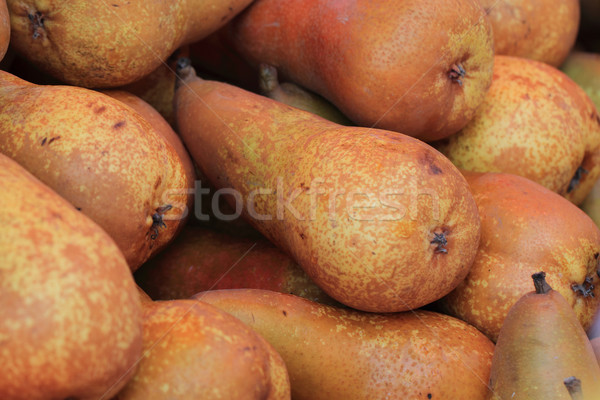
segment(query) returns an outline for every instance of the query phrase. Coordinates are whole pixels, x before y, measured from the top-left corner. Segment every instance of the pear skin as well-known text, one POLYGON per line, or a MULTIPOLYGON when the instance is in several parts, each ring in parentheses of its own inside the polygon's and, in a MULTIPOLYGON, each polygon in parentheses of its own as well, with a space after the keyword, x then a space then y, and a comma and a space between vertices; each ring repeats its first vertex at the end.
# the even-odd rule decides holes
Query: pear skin
POLYGON ((85 87, 104 88, 121 86, 138 80, 154 71, 179 47, 200 40, 224 25, 249 4, 252 0, 208 1, 201 0, 177 1, 110 0, 110 2, 81 0, 52 0, 48 1, 28 0, 8 0, 12 32, 12 47, 43 70, 68 84, 85 87))
POLYGON ((191 300, 143 302, 144 357, 140 359, 137 373, 114 400, 185 400, 192 399, 286 400, 290 400, 290 383, 285 364, 273 347, 251 329, 232 316, 210 305, 191 300))
POLYGON ((495 53, 499 55, 505 55, 530 59, 546 63, 555 67, 559 67, 568 55, 575 42, 579 28, 580 10, 579 0, 479 0, 484 8, 492 25, 494 37, 495 53))
POLYGON ((391 312, 413 309, 438 299, 458 285, 466 275, 474 257, 479 239, 479 221, 474 200, 462 175, 445 157, 423 142, 395 132, 341 126, 309 113, 220 82, 200 80, 189 65, 181 64, 182 83, 176 91, 176 110, 179 133, 194 159, 215 188, 230 191, 229 202, 239 208, 243 217, 271 241, 295 260, 315 283, 336 300, 348 306, 366 311, 391 312))
POLYGON ((475 115, 475 111, 482 102, 491 83, 494 53, 491 26, 479 2, 470 0, 441 1, 431 0, 382 0, 375 2, 368 0, 347 0, 332 2, 328 0, 256 0, 248 9, 232 22, 232 33, 236 47, 245 58, 256 67, 261 63, 272 65, 287 79, 325 98, 357 125, 395 131, 427 141, 441 139, 457 132, 475 115))
POLYGON ((176 79, 175 68, 175 62, 180 57, 189 57, 189 46, 186 45, 175 50, 167 60, 153 71, 139 80, 118 88, 115 90, 125 91, 134 94, 152 106, 155 110, 159 112, 166 121, 175 129, 175 121, 173 105, 173 99, 176 79))
POLYGON ((557 291, 552 290, 545 280, 545 272, 533 274, 536 290, 525 294, 510 310, 501 329, 493 357, 490 383, 492 394, 488 398, 494 400, 512 399, 517 400, 571 400, 571 396, 564 384, 564 380, 573 376, 580 380, 584 400, 598 400, 600 396, 600 367, 597 362, 591 344, 571 307, 557 291))
POLYGON ((575 204, 580 204, 587 195, 600 175, 600 117, 592 101, 578 85, 562 72, 544 63, 515 57, 496 56, 492 86, 476 115, 459 133, 437 143, 436 147, 450 159, 460 169, 477 172, 504 172, 526 177, 567 198, 575 204))
POLYGON ((590 53, 578 51, 572 51, 560 69, 566 74, 576 83, 585 90, 594 103, 597 109, 600 109, 600 54, 590 53))
POLYGON ((292 259, 263 238, 254 239, 230 235, 195 226, 186 226, 178 237, 168 247, 137 270, 135 276, 137 282, 156 300, 185 299, 199 292, 216 289, 251 288, 270 290, 293 294, 315 301, 331 304, 336 303, 318 287, 292 259))
POLYGON ((101 228, 8 157, 0 154, 0 200, 4 205, 0 210, 0 251, 1 255, 0 270, 0 361, 2 368, 0 379, 0 398, 15 400, 43 400, 66 399, 96 400, 100 398, 111 398, 127 381, 135 371, 135 364, 142 351, 141 310, 139 297, 127 263, 115 243, 101 228))
POLYGON ((482 223, 480 245, 474 262, 465 280, 439 303, 445 312, 468 322, 496 341, 509 309, 531 288, 529 277, 541 267, 549 274, 548 281, 573 309, 579 321, 586 330, 591 326, 596 310, 600 304, 600 281, 599 277, 600 231, 589 217, 566 199, 534 182, 516 175, 495 173, 472 173, 464 172, 478 206, 482 223))
POLYGON ((10 23, 8 9, 6 4, 6 0, 0 0, 0 61, 3 59, 7 51, 10 40, 10 23))
POLYGON ((596 225, 600 227, 600 183, 598 180, 592 188, 592 189, 580 206, 583 211, 593 220, 596 225))
POLYGON ((283 358, 290 376, 292 396, 295 400, 349 400, 408 399, 483 399, 486 394, 491 360, 494 349, 492 342, 474 328, 463 322, 448 316, 426 311, 414 311, 403 313, 380 315, 322 305, 296 296, 255 289, 205 291, 194 297, 233 315, 251 327, 267 340, 283 358))
POLYGON ((261 64, 259 68, 261 93, 266 96, 272 99, 306 111, 313 113, 331 121, 343 125, 352 125, 352 123, 338 110, 330 103, 321 97, 313 93, 308 92, 297 85, 289 82, 279 83, 277 71, 275 67, 265 64, 261 64))
MULTIPOLYGON (((123 103, 132 108, 142 116, 176 151, 183 166, 187 179, 186 188, 193 188, 196 176, 194 167, 188 152, 178 135, 171 126, 153 106, 134 94, 121 90, 105 90, 103 93, 123 103)), ((190 195, 190 201, 193 199, 190 195)), ((187 206, 191 207, 191 203, 187 206)))
POLYGON ((171 241, 185 219, 189 201, 188 180, 184 165, 174 148, 141 116, 128 106, 103 94, 87 89, 69 86, 43 86, 31 84, 0 70, 0 152, 12 158, 101 226, 116 242, 133 270, 171 241))

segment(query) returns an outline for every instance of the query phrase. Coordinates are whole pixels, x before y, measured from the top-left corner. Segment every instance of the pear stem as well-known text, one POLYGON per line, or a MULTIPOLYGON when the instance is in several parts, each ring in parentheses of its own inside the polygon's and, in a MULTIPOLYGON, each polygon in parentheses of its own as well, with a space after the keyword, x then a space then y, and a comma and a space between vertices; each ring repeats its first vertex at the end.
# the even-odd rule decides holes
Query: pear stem
POLYGON ((532 276, 534 283, 536 294, 545 294, 552 290, 552 289, 545 279, 546 275, 544 271, 533 274, 532 276))
POLYGON ((175 71, 179 79, 176 80, 176 90, 180 86, 185 82, 197 77, 195 69, 192 67, 190 59, 186 57, 182 57, 177 60, 175 67, 175 71))
POLYGON ((581 381, 573 376, 568 378, 564 379, 564 384, 566 387, 572 399, 573 400, 583 400, 583 396, 581 384, 581 381))

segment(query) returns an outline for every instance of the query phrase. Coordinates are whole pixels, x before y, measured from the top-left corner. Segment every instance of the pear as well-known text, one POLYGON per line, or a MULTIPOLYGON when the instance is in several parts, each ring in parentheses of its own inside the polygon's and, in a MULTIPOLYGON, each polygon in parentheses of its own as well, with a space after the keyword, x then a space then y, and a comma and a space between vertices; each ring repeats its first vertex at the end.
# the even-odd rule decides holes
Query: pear
POLYGON ((597 109, 600 109, 600 54, 590 53, 578 51, 573 51, 561 66, 561 70, 565 73, 576 83, 585 90, 594 103, 597 109))
POLYGON ((480 0, 493 26, 495 54, 525 58, 543 62, 556 67, 560 66, 569 53, 575 42, 578 33, 580 12, 579 0, 480 0))
POLYGON ((202 80, 195 75, 193 68, 182 61, 180 65, 181 84, 176 91, 176 114, 180 134, 192 156, 214 187, 229 193, 228 201, 246 220, 298 263, 315 283, 338 302, 364 311, 391 312, 413 309, 438 299, 458 285, 466 275, 477 249, 480 223, 474 200, 462 175, 445 157, 424 142, 394 132, 339 125, 312 114, 220 82, 202 80))
POLYGON ((40 2, 36 0, 7 0, 11 18, 12 37, 11 42, 15 50, 36 64, 40 68, 64 82, 76 86, 105 88, 125 85, 139 80, 158 68, 177 48, 201 39, 213 32, 230 20, 249 4, 251 0, 220 1, 216 0, 165 1, 119 0, 104 1, 70 0, 40 2))
POLYGON ((471 324, 496 341, 509 309, 525 294, 530 291, 529 277, 542 267, 549 275, 549 282, 556 291, 560 293, 573 309, 579 321, 586 330, 591 326, 596 310, 600 304, 600 266, 600 230, 585 213, 566 199, 534 182, 516 175, 497 173, 472 173, 464 172, 478 206, 482 223, 480 245, 474 262, 465 280, 453 291, 439 301, 444 311, 471 324))
POLYGON ((596 225, 600 227, 600 180, 595 183, 590 192, 581 204, 580 206, 583 211, 593 220, 596 225))
POLYGON ((544 271, 533 275, 535 290, 524 295, 510 310, 501 329, 492 361, 490 384, 493 394, 487 398, 494 400, 512 399, 517 400, 570 400, 571 396, 563 381, 574 376, 580 381, 584 400, 596 400, 600 398, 600 367, 597 362, 591 345, 582 327, 573 312, 572 308, 558 292, 553 290, 546 281, 544 271))
POLYGON ((427 141, 437 140, 458 132, 474 115, 491 84, 494 52, 491 25, 478 1, 466 0, 443 1, 435 0, 339 0, 334 2, 327 0, 257 0, 231 24, 232 37, 237 50, 255 67, 262 63, 275 66, 282 75, 293 82, 326 98, 346 116, 358 125, 395 131, 427 141))
POLYGON ((263 238, 252 239, 219 232, 196 226, 186 226, 178 237, 164 250, 141 267, 135 274, 136 282, 144 288, 154 300, 184 299, 202 291, 217 289, 244 288, 264 289, 294 294, 316 301, 331 304, 335 302, 320 289, 292 259, 263 238))
POLYGON ((135 110, 108 96, 88 89, 59 85, 35 85, 20 79, 4 71, 0 71, 0 152, 12 158, 101 226, 116 242, 133 270, 170 242, 183 224, 188 213, 187 206, 190 200, 189 181, 184 164, 175 149, 135 110))
POLYGON ((479 400, 485 397, 494 346, 492 342, 470 325, 448 316, 428 311, 419 311, 382 315, 372 314, 322 305, 296 296, 255 289, 212 290, 199 294, 194 297, 231 314, 250 326, 268 341, 282 357, 288 369, 291 385, 292 397, 296 400, 357 400, 410 399, 479 400))
POLYGON ((6 4, 6 0, 0 0, 0 61, 3 59, 7 51, 10 40, 10 23, 8 9, 6 4))
POLYGON ((0 255, 0 361, 2 368, 0 379, 0 398, 8 400, 44 400, 67 399, 94 400, 111 397, 131 378, 142 349, 141 314, 140 300, 126 260, 114 242, 101 228, 8 157, 0 154, 0 200, 4 206, 0 208, 0 255))
POLYGON ((142 303, 143 313, 144 357, 140 360, 137 373, 113 400, 186 400, 190 399, 215 400, 219 399, 244 400, 290 400, 289 377, 283 360, 273 347, 251 329, 232 316, 209 305, 192 299, 142 303))
POLYGON ((493 82, 484 102, 474 118, 459 133, 437 143, 436 147, 461 169, 477 172, 501 172, 519 175, 530 179, 578 204, 583 201, 600 175, 600 117, 592 101, 580 87, 561 71, 541 62, 508 56, 496 56, 493 82))
POLYGON ((180 57, 185 57, 189 56, 189 46, 186 45, 175 50, 167 60, 153 71, 145 76, 141 79, 126 85, 116 88, 116 90, 128 92, 137 96, 149 104, 175 129, 175 124, 173 104, 173 99, 175 87, 176 75, 174 71, 176 60, 180 57))
POLYGON ((259 69, 260 77, 260 88, 262 94, 272 99, 306 111, 313 113, 331 121, 343 125, 352 125, 352 123, 338 110, 332 105, 321 97, 313 93, 309 92, 297 85, 289 82, 279 83, 277 71, 275 67, 265 64, 261 64, 259 69))
MULTIPOLYGON (((158 134, 160 134, 175 150, 185 171, 187 181, 185 185, 188 188, 193 188, 196 176, 194 167, 188 152, 178 135, 171 126, 153 106, 134 94, 121 90, 105 90, 103 93, 123 103, 132 108, 150 124, 158 134)), ((193 199, 190 195, 190 201, 193 199)), ((187 206, 191 207, 191 203, 187 206)))

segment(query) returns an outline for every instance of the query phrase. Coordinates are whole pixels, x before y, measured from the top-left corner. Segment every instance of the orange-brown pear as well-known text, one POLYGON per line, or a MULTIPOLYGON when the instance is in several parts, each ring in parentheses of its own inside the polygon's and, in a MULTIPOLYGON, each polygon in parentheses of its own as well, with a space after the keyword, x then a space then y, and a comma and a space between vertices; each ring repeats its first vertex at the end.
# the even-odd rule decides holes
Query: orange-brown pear
POLYGON ((416 308, 436 300, 457 286, 466 275, 475 254, 479 238, 479 219, 473 198, 462 175, 445 157, 421 141, 393 132, 363 128, 341 126, 309 113, 223 83, 202 80, 196 77, 192 68, 182 63, 181 73, 184 83, 176 90, 176 113, 180 134, 192 156, 215 187, 230 191, 229 200, 237 206, 246 220, 292 257, 327 294, 346 305, 366 311, 393 312, 416 308))
POLYGON ((487 398, 493 400, 569 400, 573 399, 596 400, 600 399, 600 367, 597 362, 591 345, 571 307, 559 293, 553 290, 545 281, 545 273, 541 272, 533 275, 536 290, 526 294, 510 309, 500 333, 493 357, 490 384, 492 394, 487 398), (572 397, 564 382, 572 377, 577 378, 581 383, 581 397, 572 397))
POLYGON ((298 295, 316 301, 327 303, 335 302, 323 292, 289 256, 283 253, 264 238, 245 238, 196 226, 186 226, 178 237, 160 253, 143 265, 135 274, 136 281, 154 300, 184 299, 202 291, 217 289, 246 288, 265 289, 298 295))
POLYGON ((493 82, 484 102, 473 119, 459 132, 436 145, 455 165, 464 170, 480 172, 502 172, 520 175, 539 183, 547 188, 564 196, 576 204, 581 203, 600 175, 600 117, 592 101, 580 87, 562 72, 544 63, 509 56, 496 56, 493 82))
POLYGON ((153 71, 171 55, 180 46, 202 39, 222 26, 248 5, 252 0, 207 1, 203 0, 171 1, 119 0, 103 1, 74 0, 7 0, 11 18, 12 46, 39 67, 64 82, 74 85, 88 87, 113 87, 120 86, 139 80, 153 71))
POLYGON ((284 77, 330 100, 344 115, 359 125, 396 131, 428 141, 441 139, 457 132, 473 117, 491 83, 494 51, 491 26, 479 2, 474 0, 439 1, 435 0, 357 0, 330 1, 326 0, 257 0, 248 9, 232 22, 234 42, 241 53, 256 67, 263 62, 276 67, 284 77))
POLYGON ((72 86, 43 86, 31 84, 0 70, 0 152, 12 158, 101 226, 116 242, 133 270, 170 241, 184 220, 189 195, 185 167, 176 151, 142 116, 126 105, 101 93, 72 86))
POLYGON ((6 0, 0 0, 0 60, 2 60, 7 51, 10 40, 10 23, 8 9, 6 4, 6 0))
POLYGON ((2 367, 0 378, 0 398, 8 400, 44 400, 67 399, 94 400, 111 397, 131 378, 142 349, 141 314, 140 302, 136 287, 125 259, 111 238, 97 225, 8 157, 0 154, 0 224, 2 231, 0 235, 0 363, 2 367))
POLYGON ((481 219, 481 240, 475 260, 465 280, 452 292, 440 301, 445 311, 472 324, 495 341, 510 308, 521 296, 530 291, 530 276, 542 267, 549 273, 548 281, 564 298, 573 309, 580 323, 587 329, 591 326, 595 312, 600 302, 600 280, 598 276, 600 255, 600 230, 582 211, 564 198, 525 178, 514 175, 494 173, 464 173, 478 206, 481 219))
POLYGON ((191 300, 174 300, 143 303, 144 357, 140 360, 137 373, 114 400, 186 400, 191 399, 214 400, 229 399, 234 400, 290 400, 289 378, 284 362, 270 344, 248 327, 232 316, 208 304, 191 300))
POLYGON ((480 0, 481 4, 485 9, 493 28, 495 52, 496 54, 526 58, 546 63, 556 67, 560 66, 575 43, 579 26, 580 8, 578 0, 480 0))
POLYGON ((259 86, 262 94, 272 99, 315 114, 336 123, 344 125, 352 125, 352 123, 338 110, 330 103, 321 97, 313 93, 307 91, 296 84, 288 82, 280 83, 278 77, 277 68, 266 64, 261 64, 259 68, 260 79, 259 86))
POLYGON ((494 346, 485 336, 466 323, 445 315, 424 311, 379 315, 337 308, 316 303, 296 296, 255 289, 206 291, 195 297, 235 316, 258 332, 277 350, 286 364, 290 377, 292 395, 295 400, 359 400, 408 399, 481 400, 485 397, 494 346))

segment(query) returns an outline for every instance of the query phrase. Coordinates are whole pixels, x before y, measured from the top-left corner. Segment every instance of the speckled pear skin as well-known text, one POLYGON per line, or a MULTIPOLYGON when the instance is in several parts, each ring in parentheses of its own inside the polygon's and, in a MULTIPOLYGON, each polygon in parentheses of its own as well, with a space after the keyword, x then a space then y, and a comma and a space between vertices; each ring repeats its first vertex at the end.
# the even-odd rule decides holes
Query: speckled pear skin
POLYGON ((560 66, 569 53, 575 42, 579 28, 580 10, 579 0, 480 0, 481 4, 485 9, 493 29, 495 50, 496 54, 525 58, 543 62, 556 67, 560 66))
MULTIPOLYGON (((561 70, 566 73, 569 77, 581 87, 582 87, 595 104, 597 109, 600 109, 600 54, 587 52, 573 51, 569 55, 565 61, 561 66, 561 70)), ((598 5, 600 11, 600 2, 598 5)))
POLYGON ((4 205, 0 211, 0 223, 2 227, 0 238, 0 276, 0 332, 2 373, 0 377, 0 398, 15 400, 46 400, 75 398, 83 400, 96 400, 105 395, 109 398, 117 392, 131 376, 142 349, 141 308, 135 285, 126 261, 113 241, 102 229, 11 159, 0 153, 0 199, 4 205))
POLYGON ((213 306, 194 300, 175 300, 143 303, 144 358, 140 361, 137 374, 113 400, 185 400, 192 399, 290 400, 290 384, 285 364, 273 347, 255 332, 237 319, 213 306))
POLYGON ((578 204, 582 202, 600 175, 600 117, 592 101, 579 86, 559 70, 540 62, 507 56, 496 56, 493 84, 475 118, 457 134, 435 144, 455 165, 461 169, 479 172, 500 172, 516 174, 530 179, 578 204), (580 166, 586 171, 579 174, 579 180, 574 179, 580 166))
POLYGON ((242 216, 277 246, 292 256, 315 283, 336 300, 348 306, 366 311, 393 312, 417 308, 438 299, 456 287, 468 272, 478 245, 480 224, 474 200, 462 175, 445 157, 423 142, 394 132, 338 125, 309 113, 223 83, 200 80, 191 68, 182 70, 183 83, 176 91, 176 112, 179 132, 190 153, 215 188, 234 188, 243 202, 242 216), (436 234, 442 242, 436 244, 436 234))
POLYGON ((6 0, 0 0, 0 60, 2 60, 7 51, 10 40, 10 23, 8 9, 6 4, 6 0))
POLYGON ((336 303, 318 287, 292 259, 263 238, 247 238, 219 232, 200 227, 188 225, 171 244, 136 271, 135 278, 139 285, 143 287, 154 300, 186 299, 201 291, 217 289, 252 288, 271 290, 298 295, 312 300, 331 304, 336 303))
POLYGON ((420 311, 383 315, 365 313, 318 304, 296 296, 255 289, 237 289, 212 291, 198 294, 196 298, 231 314, 253 328, 273 346, 285 361, 290 377, 293 399, 298 400, 322 400, 434 399, 455 400, 461 399, 484 400, 486 393, 494 346, 492 342, 470 325, 451 317, 427 311, 420 311))
POLYGON ((253 64, 267 63, 277 68, 283 76, 331 101, 342 113, 359 125, 396 131, 427 141, 437 140, 457 132, 473 117, 491 83, 494 51, 491 26, 477 0, 426 1, 420 0, 400 1, 358 1, 296 0, 283 2, 276 0, 257 0, 233 22, 232 31, 237 49, 253 64))
POLYGON ((559 292, 573 309, 579 321, 586 330, 591 326, 595 311, 600 303, 600 280, 597 274, 599 269, 600 231, 590 218, 581 210, 562 197, 529 180, 515 175, 495 173, 465 173, 478 206, 481 219, 481 239, 476 258, 466 279, 452 292, 440 301, 444 311, 468 322, 496 341, 502 325, 511 306, 517 302, 521 296, 531 291, 531 275, 541 269, 548 273, 548 283, 559 292), (586 295, 573 289, 573 284, 580 284, 591 291, 586 295), (590 283, 585 282, 586 278, 590 279, 590 283))
MULTIPOLYGON (((142 116, 154 129, 160 135, 175 149, 184 168, 187 180, 186 188, 194 188, 194 184, 196 177, 195 170, 189 154, 178 135, 171 126, 165 119, 153 106, 134 94, 123 90, 105 90, 103 93, 123 103, 132 108, 142 116)), ((190 196, 188 205, 191 210, 193 196, 190 196)), ((175 82, 173 78, 173 92, 174 90, 175 82)))
POLYGON ((202 1, 198 0, 166 1, 124 0, 99 1, 77 0, 7 0, 11 18, 12 42, 14 48, 41 69, 68 84, 86 87, 116 87, 136 81, 152 72, 180 46, 199 40, 221 27, 249 4, 251 0, 202 1))
POLYGON ((573 400, 563 382, 567 378, 573 376, 580 380, 583 396, 581 400, 600 400, 600 367, 597 363, 593 349, 586 335, 569 304, 558 291, 551 290, 546 293, 529 292, 522 296, 509 312, 500 333, 493 358, 490 381, 492 392, 487 399, 494 400, 512 399, 517 400, 573 400))
POLYGON ((22 80, 0 70, 0 152, 12 158, 101 226, 116 241, 133 271, 170 241, 182 222, 189 194, 185 193, 188 183, 184 167, 176 151, 134 110, 103 94, 83 88, 67 86, 37 86, 22 80))

